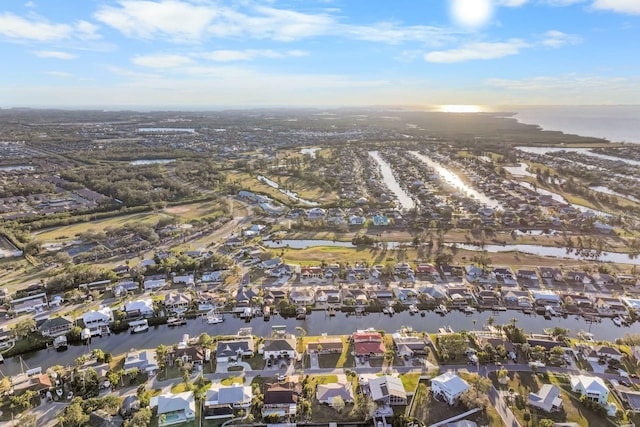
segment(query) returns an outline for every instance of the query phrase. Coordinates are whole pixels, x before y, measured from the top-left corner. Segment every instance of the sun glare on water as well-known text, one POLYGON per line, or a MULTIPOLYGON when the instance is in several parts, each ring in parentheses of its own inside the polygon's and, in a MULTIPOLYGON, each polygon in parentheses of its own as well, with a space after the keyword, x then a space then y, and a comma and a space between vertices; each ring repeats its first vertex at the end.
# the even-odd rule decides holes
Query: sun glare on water
POLYGON ((454 113, 477 113, 483 111, 480 107, 476 105, 443 105, 439 107, 441 112, 454 113))

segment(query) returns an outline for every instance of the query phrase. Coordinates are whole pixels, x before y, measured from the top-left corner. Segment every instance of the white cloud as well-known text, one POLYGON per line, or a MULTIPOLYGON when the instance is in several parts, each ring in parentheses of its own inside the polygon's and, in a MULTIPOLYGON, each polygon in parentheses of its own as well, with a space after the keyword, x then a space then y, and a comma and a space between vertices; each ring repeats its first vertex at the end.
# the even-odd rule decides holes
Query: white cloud
POLYGON ((9 12, 0 14, 0 34, 11 39, 19 41, 25 41, 48 42, 74 38, 80 40, 92 40, 100 38, 97 32, 97 27, 86 21, 79 21, 72 25, 51 23, 42 18, 25 18, 9 12))
POLYGON ((530 0, 496 0, 496 5, 500 6, 511 7, 520 7, 527 3, 530 0))
POLYGON ((607 10, 620 13, 631 14, 640 14, 640 0, 595 0, 591 7, 601 10, 607 10))
POLYGON ((173 0, 151 1, 141 0, 125 0, 119 2, 119 7, 103 6, 94 15, 97 20, 118 30, 127 36, 149 39, 155 37, 171 37, 178 41, 198 41, 211 22, 219 14, 214 7, 173 0))
POLYGON ((136 65, 151 68, 174 68, 192 64, 193 60, 185 56, 172 54, 157 54, 155 55, 141 55, 134 57, 131 61, 136 65))
POLYGON ((450 6, 450 12, 451 16, 456 23, 464 27, 480 27, 487 24, 493 15, 493 9, 494 5, 493 0, 449 0, 450 6))
POLYGON ((531 46, 529 44, 519 39, 512 39, 506 42, 475 42, 466 44, 459 48, 441 51, 434 51, 430 52, 425 55, 425 60, 429 62, 440 63, 454 63, 472 60, 484 60, 501 58, 506 56, 518 54, 521 49, 531 46))
POLYGON ((45 74, 56 77, 65 78, 69 78, 73 77, 73 74, 67 72, 61 71, 46 71, 45 74))
POLYGON ((244 50, 218 50, 198 55, 203 58, 219 62, 247 61, 262 57, 275 59, 289 57, 300 57, 308 55, 308 52, 300 50, 290 50, 281 52, 268 49, 261 50, 249 49, 244 50))
POLYGON ((13 14, 8 11, 0 15, 0 34, 13 39, 19 39, 35 41, 50 41, 68 38, 72 35, 73 29, 70 25, 64 24, 54 24, 41 20, 30 20, 13 14))
POLYGON ((49 58, 62 59, 66 60, 73 59, 77 57, 77 55, 65 52, 59 51, 36 51, 32 53, 41 58, 49 58))
POLYGON ((564 33, 560 31, 555 30, 551 30, 546 32, 543 36, 541 43, 546 46, 556 48, 566 45, 573 45, 577 44, 581 42, 581 38, 577 36, 569 34, 564 33))

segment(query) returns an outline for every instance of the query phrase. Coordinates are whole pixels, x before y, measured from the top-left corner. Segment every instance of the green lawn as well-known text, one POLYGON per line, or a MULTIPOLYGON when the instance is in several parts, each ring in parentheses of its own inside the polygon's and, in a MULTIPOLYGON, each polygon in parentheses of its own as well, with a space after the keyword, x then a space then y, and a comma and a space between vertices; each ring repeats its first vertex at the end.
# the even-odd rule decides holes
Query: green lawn
POLYGON ((415 373, 411 374, 407 373, 408 374, 400 374, 399 376, 407 393, 414 393, 418 385, 420 378, 420 373, 415 373))
POLYGON ((244 382, 244 377, 240 376, 235 376, 233 377, 229 377, 221 380, 220 383, 225 386, 230 386, 234 384, 237 384, 242 385, 244 382))
POLYGON ((108 227, 120 227, 128 223, 137 223, 156 224, 163 216, 158 213, 137 213, 139 214, 122 215, 100 220, 69 225, 46 230, 35 234, 35 238, 40 241, 72 240, 79 234, 90 230, 99 231, 103 231, 108 227))

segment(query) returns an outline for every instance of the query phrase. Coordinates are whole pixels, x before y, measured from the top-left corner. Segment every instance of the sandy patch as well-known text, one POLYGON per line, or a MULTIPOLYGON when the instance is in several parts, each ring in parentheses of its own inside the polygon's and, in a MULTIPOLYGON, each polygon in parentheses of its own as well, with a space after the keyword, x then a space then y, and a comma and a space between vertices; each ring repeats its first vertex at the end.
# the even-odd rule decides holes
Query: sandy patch
POLYGON ((176 207, 165 208, 165 212, 169 213, 170 214, 178 214, 187 212, 191 210, 191 208, 187 207, 180 206, 176 206, 176 207))

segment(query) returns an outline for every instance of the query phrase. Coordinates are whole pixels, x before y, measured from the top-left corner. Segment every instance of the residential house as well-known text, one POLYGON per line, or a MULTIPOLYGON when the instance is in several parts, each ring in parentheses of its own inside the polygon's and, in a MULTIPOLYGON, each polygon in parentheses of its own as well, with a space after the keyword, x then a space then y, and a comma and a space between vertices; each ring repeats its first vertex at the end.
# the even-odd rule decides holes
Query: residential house
POLYGON ((338 353, 342 353, 343 349, 343 343, 341 337, 329 337, 323 336, 316 341, 308 342, 306 350, 309 354, 313 353, 322 354, 338 353))
POLYGON ((538 280, 538 276, 535 270, 533 270, 519 269, 517 273, 517 277, 523 279, 529 280, 533 280, 537 281, 538 280))
POLYGON ((228 270, 217 270, 219 271, 207 272, 203 273, 201 279, 200 278, 201 283, 205 284, 214 283, 222 283, 226 274, 228 274, 228 270))
POLYGON ((154 315, 153 301, 149 298, 150 299, 145 299, 137 300, 125 303, 123 311, 125 312, 127 317, 146 317, 154 315))
POLYGON ((156 358, 155 350, 145 349, 147 350, 131 351, 126 354, 123 368, 125 372, 131 371, 133 369, 138 369, 143 372, 146 372, 150 375, 154 374, 158 369, 158 365, 156 358))
POLYGON ((592 401, 597 402, 604 406, 608 403, 609 391, 604 381, 601 378, 592 376, 582 375, 570 376, 570 380, 572 391, 579 393, 586 398, 592 401))
POLYGON ((559 411, 562 407, 562 399, 560 396, 560 390, 557 386, 550 384, 545 384, 536 392, 529 392, 528 401, 529 406, 539 409, 548 413, 559 411))
POLYGON ((560 269, 547 267, 539 267, 540 275, 542 279, 548 279, 552 280, 556 282, 563 282, 564 278, 560 269))
POLYGON ((427 335, 423 336, 419 335, 409 335, 401 332, 397 332, 392 335, 394 344, 396 348, 396 353, 400 356, 409 358, 418 355, 423 355, 427 354, 430 341, 427 335))
POLYGON ((164 305, 167 309, 171 311, 180 313, 188 310, 191 305, 192 299, 191 295, 186 292, 171 292, 166 294, 164 300, 164 305))
POLYGON ((312 283, 320 283, 324 282, 324 273, 322 267, 316 266, 311 266, 309 267, 302 267, 300 274, 300 282, 305 284, 312 283))
POLYGON ((290 301, 294 304, 301 305, 313 305, 315 302, 315 293, 312 288, 304 287, 297 287, 291 289, 289 297, 290 301))
POLYGON ((454 373, 450 371, 432 379, 431 384, 431 389, 434 396, 444 399, 449 405, 453 405, 464 392, 469 389, 468 383, 454 373))
POLYGON ((599 314, 606 316, 612 316, 627 315, 628 311, 625 304, 621 302, 618 298, 608 297, 601 297, 596 300, 595 307, 599 314))
POLYGON ((254 342, 252 337, 247 337, 242 339, 218 341, 216 349, 216 359, 218 363, 225 363, 231 361, 240 360, 244 357, 252 357, 254 354, 254 342))
POLYGON ((582 284, 584 285, 588 285, 592 283, 591 278, 586 272, 578 271, 571 271, 566 273, 566 280, 569 281, 582 284))
POLYGON ((191 286, 195 284, 195 279, 193 274, 189 274, 187 275, 179 275, 173 276, 172 281, 173 284, 179 284, 189 286, 191 286))
POLYGON ((133 293, 138 291, 139 287, 138 283, 130 280, 126 281, 123 281, 116 284, 113 289, 114 296, 119 297, 124 295, 129 292, 133 293))
POLYGON ((9 302, 12 311, 17 315, 25 313, 39 312, 45 309, 48 305, 46 293, 37 293, 39 294, 31 295, 26 297, 14 299, 9 302))
POLYGON ((45 320, 41 324, 37 326, 39 331, 41 332, 43 336, 56 337, 65 334, 71 330, 74 326, 74 322, 69 318, 60 316, 58 317, 49 318, 45 320))
POLYGON ((117 415, 110 415, 107 411, 99 409, 90 413, 89 418, 88 425, 92 427, 119 427, 124 424, 124 420, 121 416, 117 415))
POLYGON ((388 375, 384 375, 382 376, 373 378, 368 381, 369 393, 372 399, 378 404, 393 405, 407 405, 407 394, 400 378, 388 375))
POLYGON ((93 336, 102 334, 102 332, 107 330, 111 322, 113 322, 113 313, 110 307, 102 306, 98 310, 94 310, 87 312, 82 315, 82 319, 85 327, 89 329, 92 335, 93 336))
POLYGON ((360 226, 365 224, 366 220, 366 218, 362 216, 356 215, 350 215, 348 219, 349 225, 356 226, 360 226))
POLYGON ((173 350, 172 356, 173 360, 181 359, 184 364, 190 363, 196 365, 202 365, 205 360, 205 353, 204 349, 200 346, 188 346, 181 342, 175 350, 173 350))
POLYGON ((599 286, 613 286, 616 282, 615 277, 609 274, 603 273, 595 273, 591 275, 592 284, 593 283, 599 286))
POLYGON ((374 356, 379 357, 384 356, 386 350, 381 333, 376 332, 362 331, 352 334, 352 338, 354 345, 355 356, 374 356))
POLYGON ((617 348, 606 345, 599 345, 594 348, 596 355, 601 358, 614 359, 620 362, 624 356, 624 354, 620 352, 617 348))
POLYGON ((550 305, 554 307, 560 306, 561 302, 561 297, 552 290, 542 290, 536 291, 531 293, 535 305, 541 306, 545 306, 550 305))
POLYGON ((321 208, 312 208, 307 211, 307 219, 311 221, 316 220, 323 220, 326 216, 326 210, 321 208))
POLYGON ((293 359, 297 356, 296 347, 296 342, 295 338, 273 338, 264 340, 263 352, 265 360, 271 359, 275 359, 284 357, 289 359, 293 359))
POLYGON ((151 398, 150 407, 157 407, 158 422, 158 426, 162 427, 170 425, 186 423, 195 420, 196 412, 196 405, 193 393, 191 391, 175 394, 164 394, 151 398))
POLYGON ((296 404, 298 399, 299 393, 294 384, 289 383, 287 384, 267 384, 267 388, 264 393, 262 413, 263 417, 266 417, 272 415, 277 415, 281 417, 296 416, 296 404))
POLYGON ((339 382, 326 384, 318 384, 316 390, 316 398, 318 402, 332 406, 335 398, 340 397, 344 403, 353 403, 354 399, 353 390, 351 383, 347 381, 343 382, 339 382))
POLYGON ((166 277, 162 276, 151 276, 153 277, 146 278, 143 283, 143 288, 145 292, 150 292, 161 288, 166 285, 166 277))
POLYGON ((204 419, 211 419, 229 418, 233 416, 233 409, 238 408, 249 409, 253 396, 251 385, 242 385, 234 384, 230 386, 224 386, 219 383, 214 383, 206 393, 204 405, 204 419), (224 409, 232 409, 230 411, 224 409))

